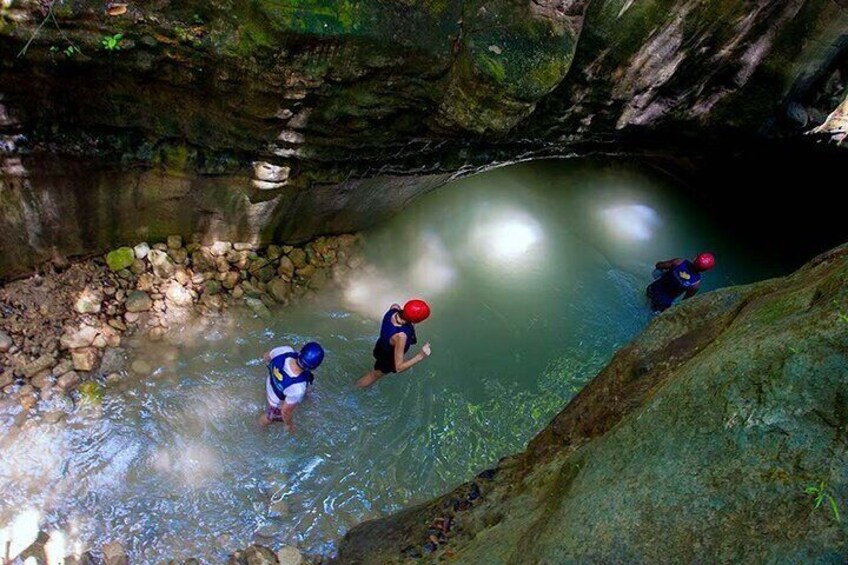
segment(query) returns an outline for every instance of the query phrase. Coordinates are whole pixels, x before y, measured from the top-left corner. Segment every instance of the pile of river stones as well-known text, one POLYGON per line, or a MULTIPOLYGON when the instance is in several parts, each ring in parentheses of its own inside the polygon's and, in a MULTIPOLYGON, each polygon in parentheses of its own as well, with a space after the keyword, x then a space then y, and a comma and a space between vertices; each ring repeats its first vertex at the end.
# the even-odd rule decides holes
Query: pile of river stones
POLYGON ((348 234, 335 237, 321 237, 303 246, 271 245, 261 248, 252 244, 216 241, 204 246, 197 235, 185 246, 181 235, 169 236, 166 242, 118 248, 101 257, 70 266, 62 274, 39 276, 9 284, 0 293, 0 397, 17 399, 27 412, 40 402, 85 386, 85 382, 101 377, 110 379, 129 365, 121 340, 133 334, 155 340, 168 339, 171 328, 184 327, 196 316, 219 316, 230 307, 246 307, 262 318, 270 317, 272 308, 315 295, 318 291, 343 280, 348 273, 364 263, 358 252, 360 236, 348 234))

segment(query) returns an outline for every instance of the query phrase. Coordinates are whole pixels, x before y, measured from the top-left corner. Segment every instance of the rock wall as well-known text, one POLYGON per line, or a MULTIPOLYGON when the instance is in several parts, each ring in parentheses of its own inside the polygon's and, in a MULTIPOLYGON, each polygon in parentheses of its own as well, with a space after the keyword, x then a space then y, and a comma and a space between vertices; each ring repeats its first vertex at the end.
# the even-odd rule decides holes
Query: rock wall
POLYGON ((446 495, 391 516, 358 525, 346 535, 340 546, 337 563, 400 563, 412 558, 459 563, 688 562, 797 562, 842 563, 848 553, 848 533, 844 522, 848 507, 848 246, 843 246, 817 258, 789 277, 724 289, 692 299, 658 316, 640 337, 617 353, 608 366, 518 455, 512 456, 446 495))
POLYGON ((167 1, 105 3, 92 0, 3 0, 0 11, 0 274, 17 275, 56 255, 93 253, 141 237, 154 241, 170 233, 225 232, 234 240, 291 241, 363 228, 453 177, 514 160, 597 151, 637 152, 648 144, 665 148, 743 145, 761 137, 799 136, 816 129, 807 139, 844 141, 843 101, 848 67, 845 36, 848 11, 836 0, 753 1, 633 0, 481 0, 375 1, 167 1))

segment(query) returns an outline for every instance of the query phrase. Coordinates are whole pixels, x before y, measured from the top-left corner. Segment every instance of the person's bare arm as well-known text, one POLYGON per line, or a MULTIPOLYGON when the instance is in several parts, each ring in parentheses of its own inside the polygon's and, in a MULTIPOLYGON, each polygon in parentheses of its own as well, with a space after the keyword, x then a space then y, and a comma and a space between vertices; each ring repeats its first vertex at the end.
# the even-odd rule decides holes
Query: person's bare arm
POLYGON ((687 289, 687 290, 684 296, 683 300, 690 298, 696 294, 699 290, 700 286, 700 281, 699 281, 687 289))
POLYGON ((673 268, 680 264, 683 260, 679 258, 669 259, 671 260, 660 261, 655 264, 655 268, 661 270, 668 270, 673 268))
POLYGON ((293 421, 293 415, 296 405, 297 404, 289 404, 283 403, 281 409, 281 413, 286 430, 290 432, 295 432, 296 428, 293 421))
POLYGON ((392 342, 394 346, 394 353, 395 369, 398 374, 407 370, 423 360, 430 354, 430 346, 429 342, 424 345, 421 351, 408 360, 404 360, 404 350, 407 338, 404 333, 399 333, 392 337, 392 342))
POLYGON ((395 303, 390 306, 390 310, 402 310, 402 308, 399 304, 395 303))

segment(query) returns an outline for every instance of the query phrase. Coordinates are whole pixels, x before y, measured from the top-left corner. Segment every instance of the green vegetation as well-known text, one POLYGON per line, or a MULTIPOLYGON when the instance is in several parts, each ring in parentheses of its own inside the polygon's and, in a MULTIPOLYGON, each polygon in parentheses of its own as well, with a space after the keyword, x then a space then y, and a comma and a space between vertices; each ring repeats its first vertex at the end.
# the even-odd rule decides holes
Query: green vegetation
POLYGON ((101 39, 101 43, 106 51, 113 51, 120 50, 120 43, 123 37, 122 33, 117 33, 110 36, 105 36, 101 39))
POLYGON ((804 492, 809 495, 815 496, 814 503, 814 508, 817 509, 822 506, 823 502, 826 500, 829 504, 834 518, 836 522, 841 523, 841 515, 836 501, 831 493, 826 481, 822 481, 817 485, 811 485, 805 488, 804 492))

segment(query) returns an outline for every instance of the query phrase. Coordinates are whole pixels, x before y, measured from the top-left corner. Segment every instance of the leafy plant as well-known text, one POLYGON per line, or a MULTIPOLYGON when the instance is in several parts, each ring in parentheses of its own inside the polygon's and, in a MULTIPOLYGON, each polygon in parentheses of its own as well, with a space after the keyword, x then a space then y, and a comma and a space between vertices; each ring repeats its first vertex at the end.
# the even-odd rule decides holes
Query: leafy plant
POLYGON ((829 491, 829 487, 825 481, 821 481, 818 485, 811 485, 806 487, 804 491, 807 495, 815 496, 814 503, 814 508, 817 509, 822 506, 823 502, 826 500, 831 508, 834 519, 839 523, 841 523, 841 517, 836 500, 829 491))
POLYGON ((74 45, 69 45, 69 46, 65 48, 63 52, 67 57, 71 57, 76 54, 81 53, 80 49, 74 45))
POLYGON ((106 51, 115 51, 120 49, 120 42, 123 37, 122 33, 118 33, 110 36, 105 36, 101 39, 101 43, 106 51))

